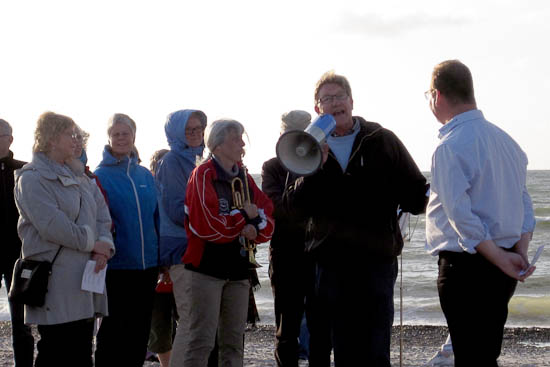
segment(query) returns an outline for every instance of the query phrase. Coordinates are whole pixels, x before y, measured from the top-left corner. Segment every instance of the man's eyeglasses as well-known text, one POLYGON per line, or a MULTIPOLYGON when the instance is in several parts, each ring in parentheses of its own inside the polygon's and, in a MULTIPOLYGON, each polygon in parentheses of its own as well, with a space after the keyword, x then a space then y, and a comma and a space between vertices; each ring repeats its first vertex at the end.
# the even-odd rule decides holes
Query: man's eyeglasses
POLYGON ((433 95, 433 94, 436 90, 437 89, 430 88, 430 89, 424 92, 424 97, 425 95, 426 100, 430 100, 430 99, 433 95))
POLYGON ((204 129, 202 126, 198 126, 200 127, 190 128, 186 128, 185 130, 185 134, 190 135, 194 135, 196 133, 202 133, 204 129))
POLYGON ((318 99, 318 104, 322 104, 324 105, 332 103, 334 100, 338 101, 342 101, 346 99, 349 96, 345 93, 343 94, 330 95, 324 96, 318 99))

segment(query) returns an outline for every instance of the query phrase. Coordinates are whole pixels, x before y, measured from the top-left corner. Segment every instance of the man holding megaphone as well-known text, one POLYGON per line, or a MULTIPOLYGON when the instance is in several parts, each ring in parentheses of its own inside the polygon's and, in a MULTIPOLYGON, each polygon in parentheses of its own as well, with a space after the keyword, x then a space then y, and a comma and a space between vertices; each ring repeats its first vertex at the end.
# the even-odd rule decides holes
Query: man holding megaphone
MULTIPOLYGON (((374 122, 352 115, 353 103, 351 88, 347 78, 328 71, 318 81, 315 91, 315 110, 320 116, 330 115, 334 118, 336 127, 320 144, 321 165, 288 187, 283 195, 283 203, 291 210, 308 219, 306 248, 315 262, 316 276, 315 288, 308 300, 308 324, 310 332, 310 367, 330 366, 330 344, 332 344, 336 366, 354 366, 358 364, 372 366, 390 366, 390 350, 391 328, 394 316, 393 291, 398 269, 397 256, 401 253, 403 242, 397 221, 397 208, 416 215, 424 212, 426 204, 426 180, 403 144, 391 131, 374 122)), ((295 159, 290 164, 301 162, 295 159)))

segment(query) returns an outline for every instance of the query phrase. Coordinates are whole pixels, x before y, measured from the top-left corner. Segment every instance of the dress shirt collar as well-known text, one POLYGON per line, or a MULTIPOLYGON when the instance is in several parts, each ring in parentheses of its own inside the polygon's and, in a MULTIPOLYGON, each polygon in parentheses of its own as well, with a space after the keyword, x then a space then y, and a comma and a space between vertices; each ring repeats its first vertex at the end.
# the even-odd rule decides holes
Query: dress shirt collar
POLYGON ((465 122, 477 119, 483 119, 484 117, 481 111, 477 109, 473 109, 454 116, 452 120, 447 123, 441 128, 439 129, 439 133, 438 137, 441 139, 451 131, 451 130, 465 122))

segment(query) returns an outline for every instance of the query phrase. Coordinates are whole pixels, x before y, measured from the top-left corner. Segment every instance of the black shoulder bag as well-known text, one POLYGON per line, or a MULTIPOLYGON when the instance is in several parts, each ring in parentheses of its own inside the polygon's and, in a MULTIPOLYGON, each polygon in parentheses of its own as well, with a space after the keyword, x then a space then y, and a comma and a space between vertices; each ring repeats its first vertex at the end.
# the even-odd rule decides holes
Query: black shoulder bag
POLYGON ((44 305, 48 286, 49 277, 51 274, 53 264, 62 248, 61 245, 54 258, 51 262, 45 261, 28 260, 21 257, 17 260, 14 266, 12 281, 8 296, 10 302, 28 305, 28 306, 41 307, 44 305))

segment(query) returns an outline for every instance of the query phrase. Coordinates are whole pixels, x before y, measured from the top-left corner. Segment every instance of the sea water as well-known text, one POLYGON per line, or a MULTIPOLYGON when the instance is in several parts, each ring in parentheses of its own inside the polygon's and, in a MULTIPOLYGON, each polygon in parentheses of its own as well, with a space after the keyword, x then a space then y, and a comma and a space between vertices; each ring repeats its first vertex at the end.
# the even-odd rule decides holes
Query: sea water
MULTIPOLYGON (((529 251, 529 261, 539 246, 545 244, 549 245, 543 252, 536 265, 538 269, 523 283, 518 283, 515 294, 510 303, 507 326, 526 327, 550 327, 550 171, 528 171, 527 184, 533 203, 537 224, 529 251)), ((413 236, 405 244, 402 256, 398 259, 402 273, 398 275, 394 293, 395 315, 394 324, 400 323, 400 310, 402 305, 404 324, 446 325, 445 319, 440 307, 436 284, 438 270, 436 258, 426 253, 425 246, 425 215, 411 216, 407 231, 413 236)), ((262 323, 274 324, 273 300, 267 272, 268 268, 268 244, 259 245, 257 261, 264 266, 258 270, 262 288, 255 293, 257 305, 262 323)), ((359 284, 357 297, 362 297, 359 284)), ((425 172, 426 177, 430 180, 430 174, 425 172)), ((259 183, 260 179, 256 175, 255 179, 259 183)))
MULTIPOLYGON (((402 305, 404 324, 446 325, 440 306, 436 287, 437 271, 437 258, 427 254, 424 248, 425 236, 425 216, 411 216, 407 232, 412 235, 410 241, 405 244, 403 254, 399 261, 401 265, 395 288, 395 325, 400 322, 400 310, 402 305)), ((515 294, 510 303, 507 326, 526 327, 550 327, 550 246, 548 246, 543 252, 537 263, 536 272, 523 283, 518 283, 515 294)), ((527 186, 533 202, 537 224, 529 252, 529 260, 533 255, 535 250, 541 245, 550 245, 550 177, 550 171, 528 171, 527 186)), ((261 324, 274 324, 273 299, 268 274, 268 244, 258 245, 257 261, 264 266, 258 269, 261 287, 255 294, 261 324)), ((9 311, 4 286, 0 292, 0 320, 9 320, 9 311)), ((259 186, 260 184, 260 175, 253 175, 259 186)), ((358 297, 362 296, 360 286, 357 286, 358 297)))

